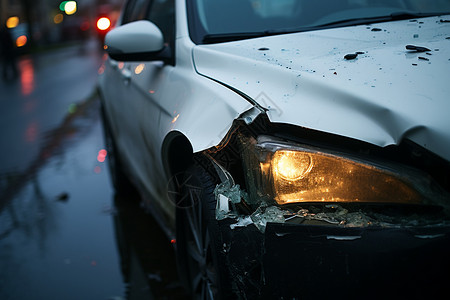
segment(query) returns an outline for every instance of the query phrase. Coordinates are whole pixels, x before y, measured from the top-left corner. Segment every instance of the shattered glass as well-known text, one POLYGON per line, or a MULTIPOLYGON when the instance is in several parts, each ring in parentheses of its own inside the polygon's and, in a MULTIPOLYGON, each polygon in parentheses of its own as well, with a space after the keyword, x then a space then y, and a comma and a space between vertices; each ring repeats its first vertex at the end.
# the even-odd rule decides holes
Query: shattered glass
POLYGON ((279 223, 283 223, 285 222, 284 211, 279 208, 275 206, 271 206, 264 209, 263 207, 259 207, 251 216, 251 218, 255 226, 263 233, 264 233, 268 222, 279 223))
POLYGON ((225 197, 229 198, 232 203, 240 203, 242 197, 245 201, 248 196, 246 192, 240 189, 240 188, 239 184, 233 184, 229 181, 226 181, 216 186, 214 193, 215 193, 216 197, 216 199, 218 194, 224 195, 225 197))
POLYGON ((230 227, 232 229, 234 229, 238 227, 245 227, 253 223, 253 222, 250 216, 239 216, 237 219, 237 223, 231 224, 230 227))
POLYGON ((253 223, 260 231, 264 233, 268 222, 283 223, 285 222, 285 214, 286 212, 275 206, 271 206, 267 207, 263 204, 256 209, 254 213, 249 216, 238 215, 235 205, 241 202, 241 200, 248 201, 248 195, 245 191, 241 190, 239 185, 235 184, 230 181, 226 181, 217 185, 214 191, 215 197, 217 202, 216 207, 216 220, 222 220, 228 218, 236 219, 237 221, 235 224, 231 224, 229 228, 234 229, 238 227, 245 227, 253 223))
POLYGON ((236 223, 230 225, 231 230, 253 224, 258 228, 260 232, 264 233, 268 223, 284 223, 310 225, 324 225, 328 224, 333 226, 361 228, 370 226, 391 227, 400 227, 447 224, 450 222, 447 218, 436 218, 423 215, 422 217, 418 216, 423 213, 419 210, 417 213, 408 215, 403 214, 397 215, 383 212, 378 212, 371 209, 356 209, 335 204, 296 206, 282 207, 271 205, 262 199, 252 204, 260 203, 252 213, 247 215, 242 213, 238 208, 243 203, 249 203, 248 194, 230 179, 216 186, 214 193, 217 201, 216 210, 216 219, 221 220, 229 218, 236 220, 236 223))
POLYGON ((240 189, 240 186, 228 180, 217 185, 214 191, 216 202, 217 200, 216 209, 216 220, 222 220, 229 217, 233 218, 237 218, 237 214, 234 205, 241 202, 241 198, 245 200, 249 197, 246 192, 240 189), (229 209, 231 205, 232 209, 229 209))

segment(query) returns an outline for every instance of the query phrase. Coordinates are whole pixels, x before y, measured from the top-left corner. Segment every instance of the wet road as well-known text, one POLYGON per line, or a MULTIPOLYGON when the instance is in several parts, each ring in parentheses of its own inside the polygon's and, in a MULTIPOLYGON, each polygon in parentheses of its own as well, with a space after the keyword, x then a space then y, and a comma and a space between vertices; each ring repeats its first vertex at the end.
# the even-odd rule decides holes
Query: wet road
POLYGON ((95 92, 97 70, 101 63, 102 55, 93 41, 84 45, 74 45, 32 56, 22 56, 19 61, 20 77, 14 82, 0 82, 0 299, 148 299, 183 298, 183 292, 178 283, 173 248, 153 219, 141 209, 136 196, 115 196, 110 184, 107 163, 99 154, 104 147, 103 134, 99 116, 99 100, 95 92))

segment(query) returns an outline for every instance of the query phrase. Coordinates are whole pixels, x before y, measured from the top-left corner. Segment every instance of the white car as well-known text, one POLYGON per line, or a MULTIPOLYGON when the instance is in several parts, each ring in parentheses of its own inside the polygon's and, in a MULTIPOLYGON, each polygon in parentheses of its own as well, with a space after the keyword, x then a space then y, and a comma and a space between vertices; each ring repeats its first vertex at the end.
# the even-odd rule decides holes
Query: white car
POLYGON ((228 297, 299 297, 343 295, 371 290, 370 296, 383 296, 394 289, 401 296, 444 292, 449 276, 442 271, 449 268, 450 221, 450 0, 128 0, 125 5, 117 26, 106 35, 105 48, 109 56, 100 70, 99 91, 114 183, 118 192, 125 193, 131 186, 138 189, 145 204, 163 225, 170 237, 175 237, 181 277, 192 295, 203 298, 228 297))

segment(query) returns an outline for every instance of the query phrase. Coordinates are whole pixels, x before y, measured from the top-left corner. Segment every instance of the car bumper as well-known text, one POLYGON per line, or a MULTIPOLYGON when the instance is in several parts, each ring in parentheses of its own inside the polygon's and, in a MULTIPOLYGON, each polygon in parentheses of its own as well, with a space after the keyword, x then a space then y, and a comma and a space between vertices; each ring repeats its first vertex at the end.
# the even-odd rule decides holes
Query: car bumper
POLYGON ((253 225, 232 230, 227 229, 227 223, 222 222, 225 239, 224 247, 235 289, 248 298, 254 297, 299 298, 326 297, 341 298, 345 297, 384 298, 394 296, 402 297, 433 296, 442 296, 446 292, 450 276, 450 226, 437 226, 398 228, 368 227, 353 228, 333 226, 286 224, 268 223, 265 233, 261 233, 253 225))

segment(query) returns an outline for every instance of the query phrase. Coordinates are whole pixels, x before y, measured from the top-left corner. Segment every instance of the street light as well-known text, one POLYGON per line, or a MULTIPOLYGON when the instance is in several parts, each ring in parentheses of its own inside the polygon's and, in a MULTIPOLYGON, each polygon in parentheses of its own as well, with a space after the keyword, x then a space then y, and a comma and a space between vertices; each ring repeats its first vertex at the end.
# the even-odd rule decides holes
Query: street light
POLYGON ((108 17, 102 17, 98 19, 97 24, 97 28, 102 31, 105 31, 110 27, 111 23, 108 17))
POLYGON ((59 9, 64 12, 68 15, 70 15, 74 14, 77 10, 77 2, 75 1, 62 1, 59 6, 59 9))
POLYGON ((66 14, 69 15, 70 15, 74 14, 77 10, 77 5, 76 1, 69 1, 65 4, 64 9, 66 14))
POLYGON ((17 26, 19 23, 19 18, 17 16, 13 16, 13 17, 8 18, 6 22, 7 29, 8 27, 9 29, 17 27, 17 26))

